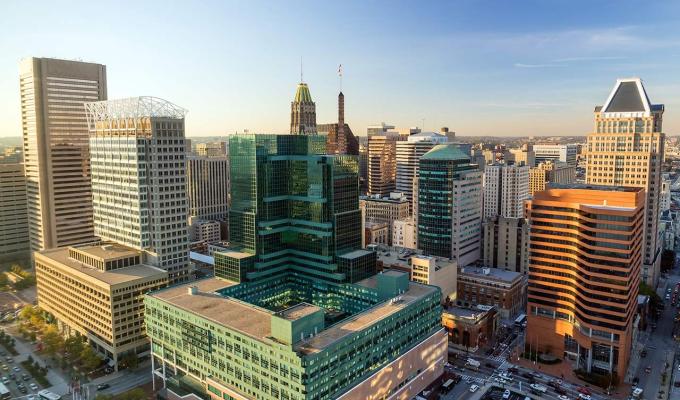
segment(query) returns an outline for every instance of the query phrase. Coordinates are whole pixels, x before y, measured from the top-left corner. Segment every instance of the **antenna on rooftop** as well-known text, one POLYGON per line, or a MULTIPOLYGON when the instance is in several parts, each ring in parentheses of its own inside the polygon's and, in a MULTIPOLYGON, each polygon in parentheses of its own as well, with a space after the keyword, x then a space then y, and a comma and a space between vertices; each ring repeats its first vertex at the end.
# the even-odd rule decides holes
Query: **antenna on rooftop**
POLYGON ((301 55, 300 60, 300 82, 303 83, 303 60, 301 55))

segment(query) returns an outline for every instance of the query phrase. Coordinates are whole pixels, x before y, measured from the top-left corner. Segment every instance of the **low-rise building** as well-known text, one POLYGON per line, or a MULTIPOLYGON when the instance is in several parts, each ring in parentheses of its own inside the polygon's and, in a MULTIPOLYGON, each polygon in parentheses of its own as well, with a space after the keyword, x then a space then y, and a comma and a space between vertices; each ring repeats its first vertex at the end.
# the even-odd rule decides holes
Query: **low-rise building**
POLYGON ((364 241, 365 239, 364 247, 370 244, 379 244, 388 245, 389 241, 390 234, 389 223, 382 223, 366 222, 364 225, 364 241))
POLYGON ((410 218, 401 220, 396 220, 393 222, 392 233, 392 246, 411 249, 417 249, 417 226, 413 217, 410 218))
POLYGON ((220 242, 221 238, 221 228, 222 224, 218 221, 208 221, 200 220, 193 223, 191 228, 194 237, 194 241, 199 242, 211 243, 220 242))
POLYGON ((460 269, 458 273, 458 295, 456 303, 460 306, 473 307, 478 305, 493 306, 497 308, 501 318, 505 320, 513 319, 526 308, 526 279, 521 273, 495 268, 482 268, 469 266, 460 269))
MULTIPOLYGON (((360 207, 363 211, 364 218, 366 223, 387 223, 391 233, 394 221, 406 219, 410 217, 410 202, 403 193, 393 192, 388 196, 384 197, 376 195, 365 197, 361 197, 360 202, 360 207)), ((392 240, 391 235, 388 235, 388 243, 392 246, 392 240)))
POLYGON ((480 306, 474 307, 448 307, 443 310, 442 317, 442 324, 448 333, 449 343, 455 347, 474 352, 481 346, 487 343, 494 337, 495 333, 500 326, 499 315, 495 307, 485 306, 480 306))
POLYGON ((55 317, 61 330, 66 334, 79 333, 87 338, 93 348, 110 359, 117 366, 122 357, 133 354, 142 359, 149 356, 149 342, 145 331, 143 298, 145 293, 163 288, 169 284, 168 272, 142 263, 143 252, 118 244, 105 244, 79 247, 58 248, 35 253, 38 306, 55 317))

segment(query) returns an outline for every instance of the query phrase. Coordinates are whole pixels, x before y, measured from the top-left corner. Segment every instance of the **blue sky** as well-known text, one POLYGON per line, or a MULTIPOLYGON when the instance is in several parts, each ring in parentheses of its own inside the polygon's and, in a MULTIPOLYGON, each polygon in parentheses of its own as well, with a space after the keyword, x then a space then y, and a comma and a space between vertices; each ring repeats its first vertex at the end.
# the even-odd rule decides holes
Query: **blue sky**
POLYGON ((18 85, 18 62, 22 57, 36 56, 86 60, 107 64, 109 98, 149 95, 162 97, 188 109, 187 132, 188 136, 216 135, 249 129, 256 132, 287 133, 290 103, 300 76, 300 56, 304 65, 304 78, 317 105, 317 123, 336 121, 337 65, 344 65, 343 91, 346 98, 346 119, 355 133, 365 134, 367 125, 383 121, 402 127, 423 124, 431 131, 445 125, 462 135, 581 135, 591 131, 593 107, 604 102, 617 77, 641 76, 652 102, 667 104, 663 130, 668 134, 680 134, 680 1, 449 1, 445 2, 357 1, 140 1, 6 1, 0 2, 0 136, 17 136, 21 134, 18 85))

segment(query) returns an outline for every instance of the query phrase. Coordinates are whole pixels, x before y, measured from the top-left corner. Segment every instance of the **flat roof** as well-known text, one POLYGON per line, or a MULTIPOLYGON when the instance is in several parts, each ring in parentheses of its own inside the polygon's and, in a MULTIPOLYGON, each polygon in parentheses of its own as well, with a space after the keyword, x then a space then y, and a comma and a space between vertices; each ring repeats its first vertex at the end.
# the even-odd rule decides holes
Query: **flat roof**
POLYGON ((116 243, 105 243, 101 245, 77 246, 72 248, 81 253, 86 254, 98 259, 103 260, 117 259, 127 257, 133 257, 141 254, 141 251, 116 243))
POLYGON ((495 279, 505 281, 510 283, 521 278, 522 274, 517 272, 498 268, 494 268, 476 267, 468 266, 461 268, 459 276, 465 275, 479 277, 495 279))
POLYGON ((150 295, 150 296, 164 301, 174 306, 213 321, 221 325, 234 329, 257 339, 261 339, 271 336, 271 317, 274 313, 256 306, 225 296, 215 293, 218 290, 238 284, 237 283, 216 278, 209 278, 187 284, 165 289, 150 295), (190 294, 189 290, 193 285, 197 290, 195 294, 190 294))
POLYGON ((323 309, 319 307, 308 303, 303 302, 286 309, 276 314, 284 319, 291 320, 296 320, 321 310, 323 309))
MULTIPOLYGON (((373 324, 403 309, 427 295, 437 290, 436 288, 426 285, 409 282, 409 289, 404 293, 400 295, 401 301, 394 303, 386 301, 348 318, 322 331, 316 335, 308 339, 297 343, 294 347, 295 350, 307 354, 317 353, 339 340, 347 336, 361 331, 373 324)), ((369 281, 367 286, 372 288, 370 280, 377 281, 376 276, 363 280, 359 284, 369 281)))
POLYGON ((213 254, 217 253, 221 253, 229 256, 230 257, 237 259, 241 259, 254 256, 252 254, 235 250, 227 248, 228 249, 215 249, 213 253, 213 254))
POLYGON ((106 271, 95 268, 80 262, 69 257, 69 248, 58 248, 37 253, 37 256, 45 258, 59 264, 72 270, 77 274, 84 274, 107 285, 115 285, 127 283, 156 276, 160 277, 167 276, 167 271, 146 264, 142 264, 106 271))
POLYGON ((370 251, 361 249, 357 249, 350 252, 339 255, 339 257, 344 258, 350 259, 357 258, 364 256, 371 253, 370 251))
POLYGON ((644 188, 640 187, 609 186, 605 185, 590 184, 578 183, 565 184, 553 183, 549 183, 547 189, 571 189, 594 190, 602 191, 623 192, 638 192, 644 190, 644 188))

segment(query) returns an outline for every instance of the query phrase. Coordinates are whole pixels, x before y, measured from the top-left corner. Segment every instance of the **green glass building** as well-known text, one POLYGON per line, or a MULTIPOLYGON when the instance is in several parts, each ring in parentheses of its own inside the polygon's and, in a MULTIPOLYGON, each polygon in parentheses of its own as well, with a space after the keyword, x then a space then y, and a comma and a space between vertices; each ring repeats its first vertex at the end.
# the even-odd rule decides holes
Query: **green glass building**
POLYGON ((286 135, 236 135, 229 140, 232 207, 230 213, 231 248, 214 253, 215 277, 153 293, 145 298, 147 331, 152 341, 154 384, 159 377, 168 398, 173 394, 215 399, 348 399, 381 398, 410 399, 441 374, 447 351, 446 336, 441 326, 440 290, 436 287, 409 282, 407 274, 395 272, 376 274, 376 253, 361 249, 361 214, 359 209, 358 164, 355 156, 325 154, 325 138, 321 136, 286 135))

